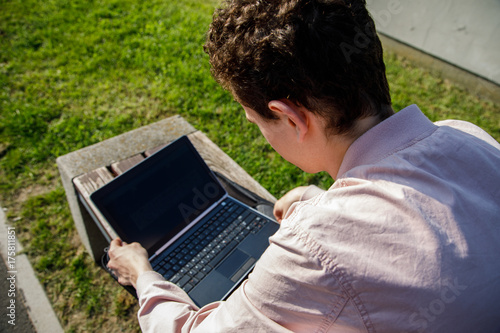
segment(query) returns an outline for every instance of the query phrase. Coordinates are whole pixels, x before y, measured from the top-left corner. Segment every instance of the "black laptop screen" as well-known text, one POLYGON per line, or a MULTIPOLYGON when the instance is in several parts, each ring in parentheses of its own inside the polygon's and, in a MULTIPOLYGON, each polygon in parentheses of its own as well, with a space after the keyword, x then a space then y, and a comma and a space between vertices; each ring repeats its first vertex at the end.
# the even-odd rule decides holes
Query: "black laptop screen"
POLYGON ((92 194, 91 199, 120 237, 127 242, 139 242, 151 255, 160 247, 209 207, 221 198, 225 192, 187 138, 183 137, 145 160, 92 194))

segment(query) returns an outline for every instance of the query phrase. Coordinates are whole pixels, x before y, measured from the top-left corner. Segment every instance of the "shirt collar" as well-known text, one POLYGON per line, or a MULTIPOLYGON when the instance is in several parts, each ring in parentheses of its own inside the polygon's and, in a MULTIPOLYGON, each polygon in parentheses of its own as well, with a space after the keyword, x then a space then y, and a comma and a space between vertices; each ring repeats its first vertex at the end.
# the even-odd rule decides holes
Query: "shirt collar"
POLYGON ((346 152, 339 170, 337 178, 342 178, 346 172, 357 166, 362 165, 371 164, 389 155, 394 152, 407 146, 417 138, 428 135, 437 128, 420 110, 416 105, 410 105, 373 127, 353 142, 346 152))

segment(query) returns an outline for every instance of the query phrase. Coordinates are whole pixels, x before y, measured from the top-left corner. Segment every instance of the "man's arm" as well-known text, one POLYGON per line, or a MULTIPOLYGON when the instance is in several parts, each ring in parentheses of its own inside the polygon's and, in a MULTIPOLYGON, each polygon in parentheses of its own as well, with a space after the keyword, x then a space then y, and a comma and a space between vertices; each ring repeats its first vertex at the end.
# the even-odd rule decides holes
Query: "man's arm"
POLYGON ((276 202, 274 208, 274 214, 278 222, 280 222, 288 215, 293 211, 292 205, 297 202, 307 200, 325 191, 313 185, 310 186, 303 186, 292 189, 276 202))
POLYGON ((115 242, 110 256, 115 263, 111 265, 117 275, 129 274, 130 283, 136 286, 140 305, 138 317, 142 332, 233 332, 237 331, 260 332, 314 332, 324 323, 334 319, 327 315, 333 311, 332 307, 340 309, 345 307, 347 300, 342 294, 333 276, 325 279, 318 285, 314 282, 317 278, 316 274, 322 272, 324 268, 310 247, 303 243, 304 237, 295 235, 294 231, 287 224, 281 226, 279 231, 270 239, 271 244, 258 262, 249 278, 225 301, 214 302, 199 309, 182 289, 174 284, 165 280, 160 274, 150 270, 143 270, 134 282, 135 268, 125 268, 126 263, 136 262, 140 268, 142 263, 124 258, 125 252, 144 259, 139 246, 115 242))

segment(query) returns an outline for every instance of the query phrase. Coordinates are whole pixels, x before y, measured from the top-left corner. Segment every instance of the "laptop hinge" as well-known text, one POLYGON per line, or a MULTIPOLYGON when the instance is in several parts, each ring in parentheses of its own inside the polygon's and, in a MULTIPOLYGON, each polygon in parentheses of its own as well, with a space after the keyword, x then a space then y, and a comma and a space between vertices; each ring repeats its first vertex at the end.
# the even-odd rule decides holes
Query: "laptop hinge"
POLYGON ((221 198, 221 199, 214 203, 199 216, 173 237, 165 244, 154 253, 149 259, 150 261, 165 250, 168 247, 181 237, 189 230, 208 214, 223 201, 229 197, 227 193, 225 193, 221 198))

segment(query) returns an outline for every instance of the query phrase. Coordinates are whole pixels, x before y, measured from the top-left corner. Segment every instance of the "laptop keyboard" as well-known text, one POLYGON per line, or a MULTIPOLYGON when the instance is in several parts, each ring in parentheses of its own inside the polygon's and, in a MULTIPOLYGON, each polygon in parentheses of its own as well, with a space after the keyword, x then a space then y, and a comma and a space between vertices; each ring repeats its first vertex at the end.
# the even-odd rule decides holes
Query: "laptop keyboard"
POLYGON ((162 254, 152 261, 153 269, 162 275, 168 280, 176 284, 188 292, 192 289, 215 267, 249 234, 258 232, 269 221, 238 205, 231 200, 227 199, 220 205, 220 209, 189 237, 169 253, 162 254))

